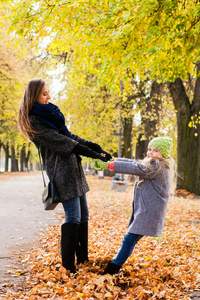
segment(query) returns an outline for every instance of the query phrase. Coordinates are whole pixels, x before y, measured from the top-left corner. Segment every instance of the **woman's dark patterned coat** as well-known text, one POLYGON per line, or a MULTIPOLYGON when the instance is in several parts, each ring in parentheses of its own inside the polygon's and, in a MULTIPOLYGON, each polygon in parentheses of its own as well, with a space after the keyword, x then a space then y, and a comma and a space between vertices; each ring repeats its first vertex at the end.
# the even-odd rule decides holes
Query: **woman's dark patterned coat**
POLYGON ((74 139, 72 139, 60 133, 56 130, 46 125, 41 121, 39 117, 32 115, 29 116, 32 127, 40 134, 35 134, 31 139, 38 149, 40 148, 43 161, 46 172, 50 180, 52 180, 55 162, 56 155, 58 155, 58 159, 55 177, 54 180, 62 202, 77 197, 79 197, 86 193, 89 189, 82 167, 81 162, 78 161, 77 156, 73 152, 74 147, 79 143, 84 145, 87 141, 73 134, 72 135, 74 139))

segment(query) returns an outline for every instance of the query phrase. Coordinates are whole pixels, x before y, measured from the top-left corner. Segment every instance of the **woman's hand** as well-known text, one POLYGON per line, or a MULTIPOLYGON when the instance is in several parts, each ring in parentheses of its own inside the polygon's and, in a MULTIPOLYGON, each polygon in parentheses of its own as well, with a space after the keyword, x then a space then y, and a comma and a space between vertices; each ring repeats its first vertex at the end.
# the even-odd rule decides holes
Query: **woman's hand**
POLYGON ((107 152, 103 150, 100 146, 100 145, 97 144, 89 141, 87 141, 86 144, 86 146, 93 150, 94 151, 101 154, 101 155, 105 155, 103 156, 105 157, 107 161, 112 159, 112 156, 107 152))

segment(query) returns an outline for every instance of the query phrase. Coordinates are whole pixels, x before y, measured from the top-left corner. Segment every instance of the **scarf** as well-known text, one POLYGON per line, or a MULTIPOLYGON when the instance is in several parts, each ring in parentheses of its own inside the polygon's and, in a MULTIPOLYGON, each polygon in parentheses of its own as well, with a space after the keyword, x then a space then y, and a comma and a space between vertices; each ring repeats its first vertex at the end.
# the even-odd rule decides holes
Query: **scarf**
MULTIPOLYGON (((71 139, 73 139, 73 138, 70 132, 65 124, 65 118, 61 111, 60 111, 59 107, 51 103, 45 104, 41 104, 37 102, 35 102, 30 112, 30 116, 31 115, 39 116, 42 122, 50 127, 55 129, 59 131, 58 132, 64 135, 65 135, 71 139)), ((80 162, 82 160, 80 156, 78 155, 77 154, 77 158, 80 162)))

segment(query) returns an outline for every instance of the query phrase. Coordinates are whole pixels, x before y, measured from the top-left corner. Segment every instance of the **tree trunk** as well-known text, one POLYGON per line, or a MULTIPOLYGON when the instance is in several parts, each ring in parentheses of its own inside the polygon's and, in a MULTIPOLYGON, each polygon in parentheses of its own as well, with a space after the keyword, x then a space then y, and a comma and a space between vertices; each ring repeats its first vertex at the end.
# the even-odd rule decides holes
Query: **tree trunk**
POLYGON ((143 159, 145 157, 147 146, 147 140, 142 139, 143 135, 143 133, 141 133, 137 139, 136 150, 136 159, 143 159))
POLYGON ((8 143, 5 145, 3 145, 4 150, 5 154, 5 171, 8 171, 9 161, 9 156, 10 158, 9 153, 9 144, 8 143))
POLYGON ((161 105, 161 97, 160 97, 162 90, 162 84, 160 84, 155 81, 152 83, 150 96, 147 98, 142 98, 141 101, 140 105, 141 111, 141 126, 143 130, 144 133, 140 133, 136 146, 136 159, 142 159, 146 156, 148 144, 151 138, 155 136, 157 132, 158 128, 159 120, 159 112, 161 105))
POLYGON ((131 115, 131 118, 125 118, 123 121, 123 132, 124 148, 123 155, 127 158, 132 158, 132 130, 133 122, 133 118, 131 115))
POLYGON ((175 107, 177 114, 177 129, 178 133, 177 158, 177 166, 178 176, 177 187, 188 191, 197 194, 195 195, 200 195, 200 131, 199 117, 200 105, 200 77, 197 77, 196 82, 193 100, 192 100, 191 104, 188 97, 184 86, 182 81, 179 77, 173 82, 168 83, 168 85, 175 107))
POLYGON ((135 96, 134 95, 130 95, 129 97, 128 95, 125 102, 123 102, 122 109, 122 123, 123 131, 122 129, 123 135, 123 143, 122 156, 124 156, 127 158, 132 158, 132 136, 133 118, 133 100, 135 96))
POLYGON ((11 149, 11 172, 17 172, 18 170, 18 160, 16 159, 15 150, 14 146, 12 144, 11 149))
MULTIPOLYGON (((0 140, 0 168, 1 166, 1 159, 2 161, 1 152, 1 148, 3 144, 2 144, 0 140)), ((1 168, 0 171, 1 173, 1 168)))
POLYGON ((28 150, 26 155, 25 156, 25 167, 27 171, 29 170, 28 165, 28 164, 30 157, 31 152, 30 149, 31 143, 29 143, 28 146, 28 150))
POLYGON ((31 150, 30 152, 30 147, 31 143, 28 144, 28 150, 26 155, 26 145, 24 144, 20 152, 20 171, 23 172, 24 170, 28 171, 28 164, 30 156, 31 150))
POLYGON ((23 172, 24 171, 25 157, 25 146, 24 144, 21 150, 20 157, 20 172, 23 172))
POLYGON ((16 172, 19 172, 19 168, 18 159, 16 157, 15 162, 15 168, 16 172))

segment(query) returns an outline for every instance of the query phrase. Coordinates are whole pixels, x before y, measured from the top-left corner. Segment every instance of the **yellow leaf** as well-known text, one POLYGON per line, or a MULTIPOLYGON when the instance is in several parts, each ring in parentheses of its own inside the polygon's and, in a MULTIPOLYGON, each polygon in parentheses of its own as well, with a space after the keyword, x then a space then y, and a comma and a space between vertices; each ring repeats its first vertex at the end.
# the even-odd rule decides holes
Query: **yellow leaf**
POLYGON ((146 261, 150 261, 154 259, 151 257, 146 257, 145 259, 146 261))
POLYGON ((76 292, 78 293, 76 293, 78 297, 83 297, 84 295, 84 293, 76 292))

